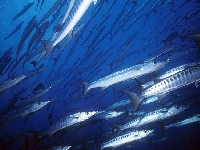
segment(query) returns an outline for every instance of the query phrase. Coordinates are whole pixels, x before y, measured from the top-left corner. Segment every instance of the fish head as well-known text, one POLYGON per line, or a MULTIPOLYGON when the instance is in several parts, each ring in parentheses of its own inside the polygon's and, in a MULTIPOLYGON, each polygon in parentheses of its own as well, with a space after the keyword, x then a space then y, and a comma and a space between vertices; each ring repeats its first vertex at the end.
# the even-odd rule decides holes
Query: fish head
POLYGON ((156 60, 152 61, 152 66, 153 64, 156 68, 156 70, 163 68, 168 62, 169 61, 154 61, 156 60))
POLYGON ((81 112, 79 116, 79 120, 85 120, 91 117, 97 113, 97 111, 92 111, 88 112, 81 112))
POLYGON ((26 75, 21 75, 21 76, 14 78, 13 79, 14 82, 17 83, 21 81, 25 78, 26 78, 26 75))
POLYGON ((124 112, 110 111, 105 114, 105 118, 107 119, 111 118, 116 117, 124 113, 124 112))
POLYGON ((150 72, 155 71, 164 67, 168 62, 166 61, 157 61, 153 60, 155 61, 146 61, 143 66, 142 69, 145 70, 149 70, 150 72))
POLYGON ((171 107, 168 111, 168 113, 170 116, 178 114, 183 111, 187 109, 188 108, 190 107, 187 105, 178 106, 180 105, 175 105, 171 107))
POLYGON ((39 107, 42 107, 46 105, 52 101, 49 100, 47 101, 42 102, 38 102, 35 104, 39 107))
POLYGON ((142 131, 138 131, 139 136, 141 137, 145 137, 152 133, 153 133, 154 130, 140 130, 142 131))

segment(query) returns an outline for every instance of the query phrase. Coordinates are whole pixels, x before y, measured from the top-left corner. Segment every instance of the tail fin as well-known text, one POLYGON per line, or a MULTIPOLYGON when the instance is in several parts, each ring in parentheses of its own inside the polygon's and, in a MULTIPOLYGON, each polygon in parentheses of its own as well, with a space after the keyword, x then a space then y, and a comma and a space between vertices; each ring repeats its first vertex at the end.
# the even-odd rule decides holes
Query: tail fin
POLYGON ((200 42, 199 35, 200 33, 196 33, 198 34, 192 34, 184 36, 190 38, 191 38, 195 41, 199 48, 199 49, 198 57, 200 58, 200 42))
POLYGON ((123 89, 124 92, 128 94, 132 102, 133 108, 133 113, 137 110, 138 104, 139 106, 140 101, 137 94, 130 91, 126 90, 123 89))
POLYGON ((164 126, 163 122, 157 122, 159 125, 161 129, 162 133, 163 136, 165 132, 165 130, 168 128, 164 126))
POLYGON ((200 59, 200 39, 194 39, 194 40, 198 46, 199 48, 198 56, 200 59))
POLYGON ((83 96, 81 97, 85 97, 84 96, 88 90, 88 83, 84 81, 81 81, 81 82, 83 86, 83 96))
POLYGON ((37 147, 35 146, 40 142, 40 138, 37 131, 30 130, 29 132, 31 132, 33 134, 34 138, 34 143, 33 147, 37 147))
POLYGON ((143 92, 144 91, 142 85, 143 83, 136 78, 135 79, 135 80, 137 83, 139 87, 140 92, 143 92))
POLYGON ((25 142, 25 150, 28 150, 30 146, 30 142, 28 137, 26 136, 28 135, 22 134, 24 138, 25 142))
POLYGON ((1 147, 0 146, 1 150, 7 150, 8 148, 9 147, 7 143, 0 139, 1 147))
POLYGON ((115 124, 110 124, 110 125, 112 128, 112 134, 113 136, 117 136, 121 131, 120 126, 115 124))
POLYGON ((53 50, 53 46, 54 47, 52 42, 50 41, 45 40, 41 40, 41 41, 44 45, 46 52, 45 56, 43 57, 46 58, 47 57, 49 53, 53 50))
POLYGON ((36 61, 33 61, 29 63, 32 64, 34 67, 35 69, 37 65, 37 62, 36 61))
POLYGON ((101 149, 101 144, 99 142, 95 141, 95 142, 97 146, 97 150, 101 150, 102 148, 101 149))

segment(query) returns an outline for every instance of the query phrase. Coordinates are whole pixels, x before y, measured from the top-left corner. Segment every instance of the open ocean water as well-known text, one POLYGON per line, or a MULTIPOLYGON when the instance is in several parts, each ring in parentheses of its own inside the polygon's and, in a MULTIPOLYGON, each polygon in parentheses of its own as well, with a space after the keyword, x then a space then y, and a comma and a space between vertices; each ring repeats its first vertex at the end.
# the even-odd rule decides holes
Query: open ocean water
MULTIPOLYGON (((46 150, 53 148, 57 149, 84 150, 110 149, 123 150, 200 150, 200 88, 200 68, 199 64, 200 52, 200 0, 194 0, 93 0, 0 0, 0 31, 1 35, 0 44, 0 149, 19 150, 46 150), (153 94, 156 100, 147 104, 143 104, 149 97, 144 97, 145 89, 141 89, 142 85, 153 80, 155 85, 161 83, 150 92, 157 90, 159 94, 153 94), (167 71, 182 65, 187 66, 167 78, 166 82, 157 78, 167 71), (139 119, 137 125, 122 129, 123 125, 135 119, 139 119), (130 97, 125 90, 133 92, 138 95, 130 97), (160 62, 167 63, 159 68, 154 68, 160 62), (166 127, 168 125, 179 122, 176 127, 166 127), (152 113, 159 109, 162 109, 157 116, 152 113), (165 86, 164 92, 159 93, 161 86, 165 86), (124 78, 130 73, 129 78, 124 78), (119 104, 122 100, 125 104, 119 104), (144 117, 146 122, 142 124, 144 117), (175 110, 170 111, 173 106, 175 110), (148 64, 153 63, 153 67, 148 64), (180 111, 176 114, 176 109, 180 111), (191 121, 193 115, 195 119, 191 121), (179 87, 181 83, 185 84, 179 87), (134 134, 132 137, 129 133, 134 134)), ((151 89, 152 85, 146 88, 151 89)))

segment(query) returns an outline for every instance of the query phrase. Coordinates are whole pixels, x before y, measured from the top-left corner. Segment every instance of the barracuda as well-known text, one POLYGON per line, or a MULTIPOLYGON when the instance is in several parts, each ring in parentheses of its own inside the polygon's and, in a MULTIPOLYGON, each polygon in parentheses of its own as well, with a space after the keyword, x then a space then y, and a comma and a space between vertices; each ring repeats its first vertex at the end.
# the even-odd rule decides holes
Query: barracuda
POLYGON ((180 121, 170 124, 166 126, 163 127, 166 129, 173 127, 178 127, 186 125, 191 123, 200 122, 200 114, 196 114, 180 121))
POLYGON ((94 115, 92 119, 98 119, 96 120, 101 119, 106 119, 106 120, 117 117, 125 113, 125 111, 102 111, 102 112, 95 114, 95 117, 94 115))
POLYGON ((134 108, 134 110, 135 112, 137 108, 142 99, 147 98, 153 96, 157 96, 159 101, 163 96, 167 93, 172 91, 190 84, 196 82, 200 80, 200 66, 196 66, 194 67, 188 68, 183 71, 179 72, 164 79, 160 81, 156 84, 147 89, 139 95, 138 95, 135 93, 126 90, 122 90, 125 92, 128 94, 129 94, 131 100, 134 108))
POLYGON ((138 130, 131 132, 130 132, 126 134, 119 136, 109 141, 104 143, 100 146, 97 148, 101 150, 105 148, 115 148, 121 145, 131 142, 141 139, 147 136, 152 133, 153 133, 154 130, 143 130, 137 131, 138 130))
MULTIPOLYGON (((92 2, 94 2, 95 5, 97 1, 98 0, 80 0, 75 8, 69 12, 72 12, 68 18, 69 18, 69 21, 66 21, 63 26, 57 37, 52 41, 48 41, 42 40, 43 43, 45 47, 46 51, 46 53, 44 57, 48 56, 51 51, 53 50, 54 46, 56 46, 64 37, 68 35, 71 30, 72 32, 72 30, 74 27, 84 14, 92 2)), ((66 13, 68 13, 67 11, 66 13)), ((68 17, 68 14, 67 15, 68 17)))
POLYGON ((146 74, 151 73, 155 71, 164 67, 167 62, 164 61, 160 62, 150 61, 146 61, 146 62, 130 67, 114 73, 104 77, 105 78, 102 78, 89 84, 83 81, 81 81, 83 85, 84 90, 83 92, 83 96, 85 95, 87 91, 93 88, 102 87, 102 89, 104 89, 111 85, 124 81, 125 81, 132 78, 136 78, 146 74))
MULTIPOLYGON (((193 67, 200 64, 200 61, 196 62, 195 62, 182 65, 169 70, 170 71, 165 72, 164 74, 159 76, 159 77, 156 78, 158 79, 163 79, 168 78, 168 77, 173 75, 179 72, 183 71, 188 68, 193 67)), ((144 88, 146 88, 154 84, 154 81, 150 81, 145 84, 141 86, 144 88)))
POLYGON ((32 104, 26 105, 26 106, 15 109, 13 109, 13 110, 9 112, 1 118, 0 124, 3 124, 12 120, 18 118, 22 116, 25 116, 31 113, 35 112, 39 110, 51 102, 51 99, 48 100, 43 102, 37 102, 32 104))
POLYGON ((19 76, 15 78, 9 78, 2 82, 1 81, 0 88, 0 94, 1 94, 10 88, 18 84, 26 78, 26 75, 22 75, 20 76, 19 76))
POLYGON ((166 108, 160 109, 150 112, 145 115, 141 117, 139 117, 125 124, 120 126, 118 125, 112 125, 113 130, 112 130, 114 135, 116 135, 120 133, 121 131, 132 128, 137 128, 147 124, 152 123, 154 122, 163 120, 167 118, 178 114, 184 111, 190 107, 190 105, 184 105, 180 106, 174 105, 168 109, 166 108))
POLYGON ((93 115, 97 113, 96 111, 91 111, 93 112, 79 112, 72 115, 70 115, 64 118, 53 124, 43 131, 41 132, 40 137, 44 136, 45 135, 51 135, 56 132, 64 128, 68 127, 77 123, 82 122, 88 119, 93 116, 93 115))
POLYGON ((121 107, 123 107, 131 103, 130 99, 126 99, 128 100, 123 100, 115 103, 108 107, 106 110, 111 110, 121 107))

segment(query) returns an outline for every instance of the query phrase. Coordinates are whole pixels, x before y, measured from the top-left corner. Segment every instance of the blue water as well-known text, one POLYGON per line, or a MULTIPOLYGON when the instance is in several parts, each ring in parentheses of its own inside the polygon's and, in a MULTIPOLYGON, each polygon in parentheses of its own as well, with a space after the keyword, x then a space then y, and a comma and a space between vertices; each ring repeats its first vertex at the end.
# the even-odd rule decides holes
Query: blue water
MULTIPOLYGON (((43 59, 37 64, 36 68, 43 64, 47 69, 22 82, 0 95, 0 107, 2 111, 9 104, 9 100, 17 93, 23 89, 27 89, 20 96, 15 104, 15 106, 32 93, 32 90, 41 82, 46 88, 59 79, 64 78, 62 82, 54 87, 48 92, 36 101, 44 101, 49 98, 55 98, 55 100, 45 107, 28 117, 26 121, 24 116, 6 123, 0 127, 0 140, 2 141, 1 148, 5 144, 8 149, 25 149, 26 145, 25 139, 27 139, 29 144, 29 149, 32 149, 33 141, 33 137, 29 135, 25 138, 21 135, 29 133, 30 130, 37 131, 41 131, 48 128, 50 122, 54 123, 64 117, 78 112, 89 111, 97 111, 104 110, 114 103, 121 100, 128 99, 128 95, 122 92, 122 89, 127 89, 139 93, 138 85, 133 79, 110 86, 103 90, 97 88, 89 90, 83 98, 83 88, 80 81, 83 80, 90 83, 112 73, 134 65, 150 58, 151 54, 155 54, 160 49, 169 46, 174 48, 170 54, 164 54, 157 58, 160 61, 165 60, 177 52, 187 52, 191 47, 194 51, 172 60, 161 70, 156 73, 161 74, 168 70, 183 64, 198 61, 198 45, 190 38, 183 37, 188 34, 199 33, 200 29, 199 23, 200 9, 199 1, 195 0, 188 1, 180 0, 171 1, 169 0, 147 0, 143 1, 119 0, 97 0, 96 6, 92 3, 86 12, 74 27, 74 33, 80 25, 84 24, 83 28, 73 37, 65 47, 56 64, 54 59, 57 55, 61 46, 67 39, 67 37, 63 39, 47 58, 43 59), (53 115, 50 120, 49 115, 53 115)), ((9 77, 23 75, 35 69, 31 62, 36 61, 41 53, 35 56, 23 65, 23 63, 27 56, 37 50, 42 44, 41 40, 49 40, 54 32, 54 27, 59 24, 60 19, 66 13, 70 0, 61 0, 61 3, 55 11, 47 18, 43 22, 49 21, 49 25, 43 29, 45 33, 36 39, 29 50, 28 45, 31 39, 38 29, 34 27, 31 32, 23 42, 21 52, 17 55, 17 50, 23 33, 28 30, 27 25, 34 15, 38 23, 57 0, 27 0, 22 2, 1 0, 0 4, 1 12, 0 14, 1 24, 0 30, 1 34, 0 43, 1 47, 0 56, 4 56, 1 60, 1 63, 7 63, 0 77, 1 82, 9 77), (28 10, 18 17, 12 22, 14 16, 18 13, 27 5, 33 2, 33 4, 28 10), (15 28, 21 21, 24 21, 21 28, 9 38, 5 39, 15 28), (11 54, 5 56, 4 54, 12 46, 11 54), (6 59, 9 57, 13 59, 6 59)), ((89 119, 84 122, 59 131, 51 136, 47 137, 40 141, 35 149, 45 149, 45 147, 64 145, 70 145, 72 149, 97 149, 97 143, 103 143, 113 138, 110 123, 121 125, 132 119, 123 115, 118 117, 107 120, 96 121, 89 119)), ((116 149, 149 149, 153 150, 166 149, 178 149, 183 150, 196 149, 200 149, 200 127, 198 123, 192 124, 178 128, 170 128, 163 134, 159 125, 160 123, 157 122, 143 128, 148 129, 155 129, 154 134, 142 140, 117 147, 116 149), (169 137, 169 139, 158 142, 149 142, 153 139, 159 139, 162 137, 169 137)), ((182 98, 176 102, 177 105, 186 104, 199 99, 200 93, 198 88, 192 84, 183 88, 176 90, 165 97, 165 105, 170 101, 170 96, 178 95, 186 93, 182 98), (196 94, 197 98, 188 96, 196 94)), ((177 120, 199 112, 199 106, 196 106, 174 117, 163 121, 162 123, 167 124, 177 120)), ((155 102, 144 107, 138 109, 153 110, 161 108, 160 102, 155 102)), ((150 75, 145 75, 138 79, 142 82, 147 81, 150 75)))

